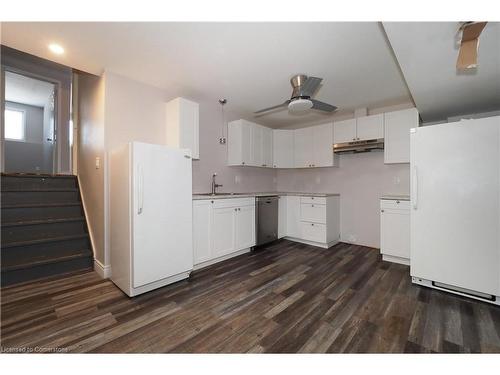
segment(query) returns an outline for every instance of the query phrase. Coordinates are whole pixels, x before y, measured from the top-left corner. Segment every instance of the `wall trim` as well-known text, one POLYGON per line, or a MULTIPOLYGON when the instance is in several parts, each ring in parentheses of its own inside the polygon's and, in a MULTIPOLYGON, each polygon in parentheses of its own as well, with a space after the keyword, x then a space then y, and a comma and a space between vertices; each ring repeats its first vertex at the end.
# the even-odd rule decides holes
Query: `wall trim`
POLYGON ((103 279, 107 279, 111 277, 111 265, 105 266, 98 260, 94 258, 94 269, 103 279))

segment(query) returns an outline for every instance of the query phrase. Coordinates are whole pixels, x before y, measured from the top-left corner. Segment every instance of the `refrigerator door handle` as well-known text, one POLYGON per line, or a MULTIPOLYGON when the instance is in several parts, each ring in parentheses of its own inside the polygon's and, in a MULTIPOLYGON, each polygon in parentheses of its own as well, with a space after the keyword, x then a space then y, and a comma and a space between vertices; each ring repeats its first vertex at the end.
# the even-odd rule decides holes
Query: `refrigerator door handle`
POLYGON ((414 166, 413 169, 413 192, 412 201, 413 209, 415 209, 415 211, 418 207, 418 171, 416 166, 414 166))
POLYGON ((140 215, 143 211, 144 191, 144 189, 143 170, 141 165, 138 165, 138 207, 137 214, 140 215))

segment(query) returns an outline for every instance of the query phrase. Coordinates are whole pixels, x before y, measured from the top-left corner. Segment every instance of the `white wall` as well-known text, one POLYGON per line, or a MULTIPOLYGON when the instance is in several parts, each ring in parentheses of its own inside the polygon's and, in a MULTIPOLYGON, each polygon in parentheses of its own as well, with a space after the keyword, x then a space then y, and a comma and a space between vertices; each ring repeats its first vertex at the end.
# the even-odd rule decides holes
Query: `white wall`
POLYGON ((79 110, 78 147, 78 178, 87 216, 87 221, 92 241, 95 259, 102 264, 105 264, 105 220, 104 169, 95 169, 95 158, 98 157, 104 160, 104 92, 105 82, 103 78, 85 74, 79 74, 78 81, 79 94, 78 99, 79 110))

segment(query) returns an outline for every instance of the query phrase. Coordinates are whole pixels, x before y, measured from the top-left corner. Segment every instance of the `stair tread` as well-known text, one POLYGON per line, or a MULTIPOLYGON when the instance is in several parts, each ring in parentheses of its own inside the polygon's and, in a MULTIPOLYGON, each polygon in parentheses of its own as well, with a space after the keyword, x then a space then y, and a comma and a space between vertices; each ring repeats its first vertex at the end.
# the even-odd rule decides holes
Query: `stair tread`
POLYGON ((24 189, 15 189, 9 188, 11 189, 2 189, 2 192, 76 192, 79 190, 76 188, 46 188, 38 189, 34 188, 24 189))
POLYGON ((46 174, 26 173, 4 173, 5 172, 1 173, 2 178, 3 177, 11 177, 32 178, 61 178, 72 179, 76 179, 75 175, 52 174, 46 174))
POLYGON ((2 261, 1 272, 13 271, 14 270, 31 268, 43 265, 62 262, 80 258, 91 257, 93 256, 92 252, 88 249, 85 249, 73 254, 54 257, 48 257, 44 255, 37 257, 33 257, 29 260, 23 259, 16 259, 16 262, 9 263, 9 262, 2 261))
POLYGON ((15 241, 6 243, 2 243, 2 248, 17 247, 23 246, 40 244, 45 243, 61 241, 85 238, 89 237, 88 233, 83 234, 64 236, 60 236, 50 237, 32 240, 22 241, 15 241))
POLYGON ((74 201, 76 202, 62 202, 40 203, 34 203, 12 204, 3 204, 1 208, 30 208, 51 207, 73 206, 80 206, 82 202, 78 201, 74 201))
POLYGON ((48 224, 59 223, 79 221, 84 221, 86 217, 80 216, 79 217, 57 218, 45 218, 41 219, 31 220, 21 221, 23 220, 8 222, 2 222, 1 227, 24 226, 29 225, 48 224))

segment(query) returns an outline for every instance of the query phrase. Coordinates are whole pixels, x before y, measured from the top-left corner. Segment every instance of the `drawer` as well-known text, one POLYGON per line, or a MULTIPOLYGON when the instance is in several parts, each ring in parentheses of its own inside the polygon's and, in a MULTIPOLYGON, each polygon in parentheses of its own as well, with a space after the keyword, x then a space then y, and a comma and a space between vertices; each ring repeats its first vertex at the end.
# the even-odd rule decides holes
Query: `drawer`
POLYGON ((310 241, 322 243, 326 243, 326 225, 322 224, 307 222, 301 222, 301 231, 302 233, 301 238, 305 240, 310 241))
POLYGON ((317 204, 321 204, 325 205, 326 203, 326 197, 322 197, 306 196, 301 196, 300 198, 300 202, 302 203, 309 204, 313 203, 317 204))
POLYGON ((301 203, 301 209, 300 213, 301 221, 303 221, 326 224, 326 205, 319 204, 315 203, 301 203))
POLYGON ((229 198, 217 199, 213 199, 213 207, 216 208, 225 208, 236 207, 251 206, 255 206, 255 198, 251 197, 252 198, 229 198))
POLYGON ((409 210, 410 208, 410 202, 406 200, 391 200, 381 199, 380 202, 380 208, 383 209, 396 209, 409 210))

